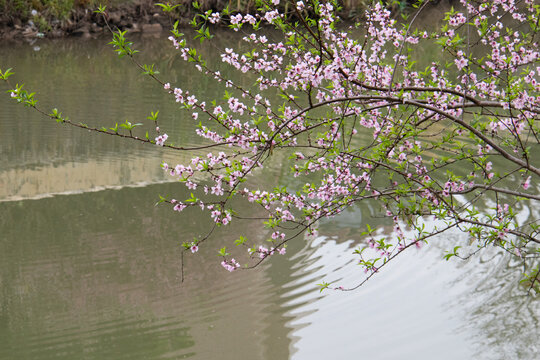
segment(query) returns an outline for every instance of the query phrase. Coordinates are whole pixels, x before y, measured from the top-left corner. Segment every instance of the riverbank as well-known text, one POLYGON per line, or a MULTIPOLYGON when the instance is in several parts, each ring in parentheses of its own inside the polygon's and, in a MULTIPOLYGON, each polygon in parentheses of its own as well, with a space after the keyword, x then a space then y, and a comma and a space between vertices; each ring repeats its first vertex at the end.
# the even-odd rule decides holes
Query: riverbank
MULTIPOLYGON (((59 38, 73 36, 84 38, 96 37, 107 30, 105 20, 102 15, 94 12, 97 6, 88 6, 82 5, 73 7, 61 18, 56 17, 49 8, 33 9, 26 11, 6 13, 0 16, 0 39, 7 40, 15 40, 39 38, 59 38)), ((110 26, 133 33, 159 33, 170 27, 172 19, 168 16, 151 0, 122 2, 107 8, 107 20, 110 26)), ((187 24, 190 15, 190 9, 182 13, 179 11, 174 14, 175 18, 187 24)))
MULTIPOLYGON (((60 38, 70 36, 75 36, 85 38, 96 37, 106 31, 106 24, 103 16, 94 12, 103 0, 69 0, 65 1, 55 0, 22 0, 18 1, 0 0, 0 40, 14 40, 44 38, 60 38)), ((187 25, 196 13, 191 1, 183 0, 169 1, 178 6, 170 13, 166 15, 158 5, 159 0, 108 0, 107 13, 108 21, 112 28, 123 30, 134 33, 146 33, 157 34, 171 27, 174 21, 179 20, 183 25, 187 25)), ((253 1, 238 0, 232 3, 225 0, 204 0, 199 2, 203 11, 210 9, 218 11, 228 6, 233 12, 238 11, 245 13, 255 11, 255 5, 253 1)), ((344 0, 340 16, 345 19, 359 19, 366 6, 367 0, 344 0)), ((403 11, 411 0, 401 0, 399 5, 392 5, 393 10, 397 12, 403 11)), ((282 9, 287 13, 287 5, 282 9)))

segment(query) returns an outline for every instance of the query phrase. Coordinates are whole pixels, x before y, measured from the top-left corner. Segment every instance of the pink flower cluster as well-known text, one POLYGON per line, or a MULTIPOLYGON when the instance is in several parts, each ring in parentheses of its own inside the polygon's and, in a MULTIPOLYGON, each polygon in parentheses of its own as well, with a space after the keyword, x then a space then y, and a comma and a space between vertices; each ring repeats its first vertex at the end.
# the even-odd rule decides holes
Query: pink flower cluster
POLYGON ((166 134, 161 134, 163 135, 158 135, 155 139, 156 145, 160 146, 164 146, 165 141, 168 139, 168 135, 166 134))
MULTIPOLYGON (((286 252, 286 248, 284 247, 277 248, 277 249, 273 247, 269 248, 261 246, 259 246, 257 250, 253 251, 259 255, 257 256, 261 259, 265 259, 266 257, 274 255, 276 252, 281 255, 284 255, 286 252)), ((249 251, 251 255, 253 252, 250 248, 249 251)))
MULTIPOLYGON (((436 215, 452 224, 466 221, 457 200, 471 196, 478 189, 491 192, 505 175, 496 168, 494 159, 506 161, 507 168, 527 169, 531 161, 524 157, 535 133, 534 124, 540 111, 538 68, 533 68, 539 59, 538 45, 525 33, 511 30, 504 24, 506 11, 517 22, 526 22, 534 6, 530 0, 519 6, 513 1, 492 0, 479 3, 461 0, 467 11, 451 12, 440 31, 418 31, 401 27, 382 4, 377 3, 366 13, 365 36, 336 25, 336 11, 330 3, 317 4, 317 20, 310 30, 284 26, 283 37, 247 32, 243 39, 250 47, 250 51, 225 47, 220 55, 221 61, 243 80, 248 73, 256 80, 252 87, 209 67, 195 55, 182 39, 170 38, 184 60, 194 63, 198 70, 227 87, 226 100, 207 105, 185 90, 165 84, 164 88, 201 123, 195 132, 220 150, 193 157, 190 164, 167 170, 193 191, 200 182, 205 198, 174 204, 177 211, 192 205, 201 206, 217 225, 228 225, 237 214, 231 210, 230 200, 237 196, 260 206, 261 214, 246 214, 242 216, 264 217, 273 229, 271 239, 273 247, 261 247, 253 251, 262 259, 277 252, 282 253, 285 227, 311 229, 320 218, 335 216, 359 201, 377 200, 385 204, 393 220, 394 243, 370 242, 377 255, 389 260, 398 251, 423 244, 422 235, 407 241, 399 221, 413 217, 415 222, 423 216, 436 215), (250 176, 277 155, 290 155, 290 166, 295 180, 284 186, 266 190, 263 185, 249 181, 250 176), (408 52, 436 42, 446 58, 418 66, 408 52), (483 52, 472 51, 465 43, 453 40, 466 35, 466 23, 472 23, 483 52), (276 106, 275 92, 282 94, 283 102, 276 106)), ((268 4, 259 14, 227 14, 207 13, 207 22, 228 21, 234 31, 251 27, 260 20, 274 25, 285 21, 279 9, 268 4)), ((221 263, 229 272, 239 267, 233 259, 221 263)), ((534 170, 521 184, 524 190, 529 189, 534 170)), ((379 268, 367 260, 363 265, 373 273, 379 268)), ((167 134, 156 137, 156 144, 164 146, 167 134)), ((300 10, 313 5, 298 1, 295 6, 300 10)), ((469 221, 489 221, 479 215, 469 221)), ((502 211, 503 217, 511 217, 510 212, 502 211)))
POLYGON ((233 258, 230 260, 223 260, 221 263, 221 264, 227 271, 231 272, 239 268, 240 266, 240 264, 233 258))

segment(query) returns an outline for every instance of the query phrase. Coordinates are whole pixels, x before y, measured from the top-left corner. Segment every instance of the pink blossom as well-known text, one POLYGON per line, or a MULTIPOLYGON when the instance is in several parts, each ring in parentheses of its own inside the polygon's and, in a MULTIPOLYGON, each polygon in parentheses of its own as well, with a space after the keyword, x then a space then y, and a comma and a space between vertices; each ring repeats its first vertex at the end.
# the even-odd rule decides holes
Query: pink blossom
POLYGON ((461 13, 457 13, 449 19, 449 25, 453 26, 455 27, 465 23, 466 21, 466 17, 461 13))
POLYGON ((188 101, 186 102, 190 105, 194 105, 197 101, 196 97, 193 95, 189 96, 187 98, 188 101))
POLYGON ((468 60, 464 58, 456 58, 454 61, 459 71, 460 70, 461 70, 468 65, 468 60))
POLYGON ((220 106, 216 106, 214 109, 213 113, 216 115, 218 115, 222 113, 223 113, 222 107, 220 106))
POLYGON ((155 138, 156 144, 156 145, 160 146, 164 146, 165 141, 167 140, 168 136, 167 134, 162 134, 164 135, 159 135, 159 136, 155 138))
POLYGON ((230 17, 230 20, 231 24, 237 24, 242 22, 242 14, 238 14, 230 17))
POLYGON ((180 202, 177 202, 174 207, 173 210, 176 211, 180 212, 184 210, 187 206, 184 204, 180 202))
POLYGON ((530 184, 531 176, 528 176, 528 177, 523 184, 523 186, 522 184, 524 190, 527 190, 530 186, 530 184))
POLYGON ((220 14, 218 12, 213 12, 209 18, 209 21, 213 24, 215 24, 219 22, 220 18, 220 14))
POLYGON ((229 261, 225 260, 222 261, 221 264, 227 271, 231 272, 235 270, 240 267, 240 265, 234 258, 229 261))
POLYGON ((256 23, 256 18, 253 16, 249 14, 246 14, 244 18, 244 22, 248 23, 252 25, 255 25, 256 23))
POLYGON ((193 182, 188 180, 189 181, 185 181, 187 182, 185 183, 188 189, 193 190, 197 188, 197 184, 193 182))

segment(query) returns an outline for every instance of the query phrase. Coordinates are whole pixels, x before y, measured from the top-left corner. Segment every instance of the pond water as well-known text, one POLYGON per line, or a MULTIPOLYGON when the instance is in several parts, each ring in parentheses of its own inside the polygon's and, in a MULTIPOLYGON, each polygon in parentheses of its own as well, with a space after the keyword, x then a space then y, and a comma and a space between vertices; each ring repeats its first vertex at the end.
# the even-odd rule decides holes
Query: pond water
MULTIPOLYGON (((460 234, 447 234, 420 250, 406 254, 361 288, 353 292, 317 291, 320 280, 341 280, 344 285, 356 283, 360 271, 354 264, 351 251, 360 240, 364 223, 376 224, 369 208, 359 207, 320 225, 320 237, 291 243, 287 255, 276 258, 253 270, 228 273, 220 267, 215 246, 202 246, 198 254, 186 257, 183 283, 179 244, 203 233, 210 224, 196 213, 176 214, 167 207, 154 207, 159 194, 186 195, 184 188, 163 175, 160 162, 184 162, 189 155, 60 126, 12 102, 5 93, 0 98, 0 359, 351 359, 537 359, 540 350, 539 339, 540 302, 517 285, 522 270, 510 258, 496 251, 487 251, 467 262, 441 260, 445 249, 450 248, 460 234)), ((175 142, 185 145, 201 143, 192 133, 193 123, 157 85, 144 78, 124 59, 116 59, 106 39, 82 41, 42 41, 32 44, 0 44, 0 68, 14 67, 17 75, 14 81, 24 82, 46 109, 57 107, 74 121, 111 126, 116 122, 144 122, 150 111, 160 110, 161 125, 175 142)), ((135 42, 145 58, 151 58, 168 81, 204 91, 208 97, 221 97, 218 89, 186 67, 164 38, 141 38, 135 42)), ((248 231, 255 238, 268 235, 256 226, 237 223, 214 235, 227 242, 248 231)), ((283 170, 275 166, 259 176, 261 183, 281 179, 283 170)), ((539 209, 526 209, 527 215, 540 216, 539 209)), ((381 232, 392 231, 385 223, 378 223, 381 232)), ((223 41, 238 41, 223 34, 223 41)))

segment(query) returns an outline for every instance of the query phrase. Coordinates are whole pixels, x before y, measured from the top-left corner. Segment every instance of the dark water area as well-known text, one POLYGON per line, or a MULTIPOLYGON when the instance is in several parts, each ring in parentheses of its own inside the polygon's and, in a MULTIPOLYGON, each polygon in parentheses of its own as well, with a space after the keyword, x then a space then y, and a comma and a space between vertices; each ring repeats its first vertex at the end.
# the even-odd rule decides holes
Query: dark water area
MULTIPOLYGON (((219 265, 218 243, 202 246, 197 254, 186 254, 182 276, 180 244, 204 233, 211 223, 197 211, 176 214, 167 206, 154 206, 160 193, 186 197, 185 188, 162 173, 160 162, 185 163, 192 156, 58 125, 19 105, 3 93, 0 104, 0 359, 351 359, 538 359, 540 302, 517 284, 522 270, 506 255, 490 249, 467 262, 442 260, 445 251, 462 237, 453 232, 437 239, 423 249, 404 255, 363 287, 353 292, 318 292, 317 282, 335 280, 353 286, 362 275, 351 252, 362 239, 361 233, 367 221, 385 235, 392 231, 391 224, 371 218, 377 209, 362 205, 320 225, 318 238, 293 241, 285 256, 276 257, 253 270, 228 273, 219 265)), ((193 132, 196 125, 158 85, 143 77, 126 59, 117 59, 106 39, 85 41, 40 41, 34 44, 0 45, 0 68, 14 67, 14 82, 24 83, 46 109, 56 107, 73 120, 112 127, 116 121, 144 122, 150 111, 160 110, 160 127, 166 129, 172 141, 186 145, 203 143, 193 132)), ((135 42, 145 61, 155 62, 163 78, 211 98, 222 98, 222 90, 187 66, 164 38, 138 38, 135 42)), ((262 241, 269 233, 256 224, 237 222, 213 235, 226 244, 245 232, 262 241)), ((254 179, 264 184, 283 180, 286 172, 276 164, 254 179)), ((520 208, 520 217, 540 217, 540 208, 520 208)), ((238 45, 236 37, 224 35, 218 43, 238 45)), ((211 46, 202 51, 218 54, 211 46)), ((153 128, 146 123, 143 132, 153 128)))

